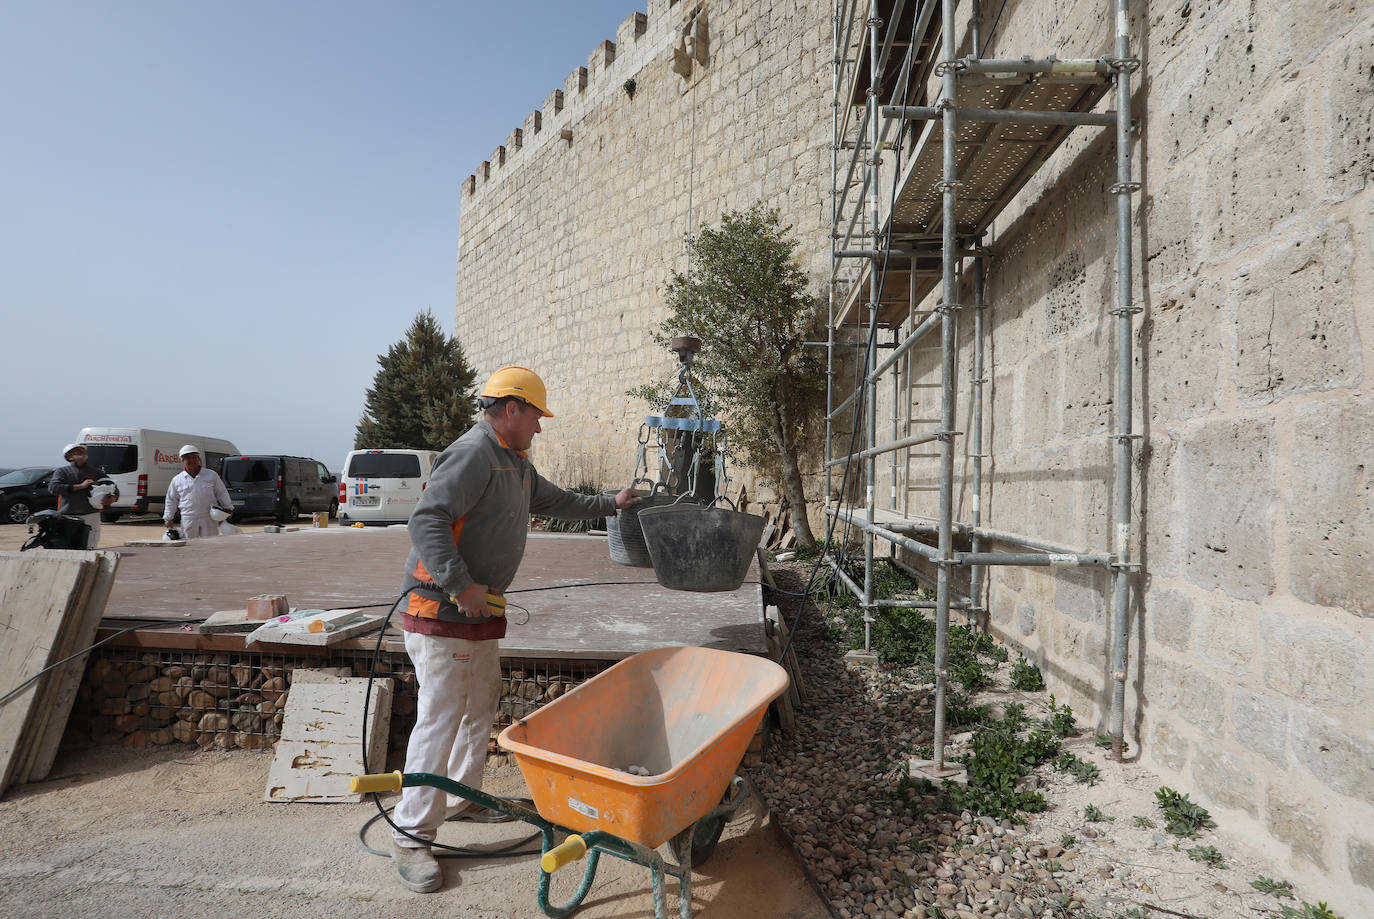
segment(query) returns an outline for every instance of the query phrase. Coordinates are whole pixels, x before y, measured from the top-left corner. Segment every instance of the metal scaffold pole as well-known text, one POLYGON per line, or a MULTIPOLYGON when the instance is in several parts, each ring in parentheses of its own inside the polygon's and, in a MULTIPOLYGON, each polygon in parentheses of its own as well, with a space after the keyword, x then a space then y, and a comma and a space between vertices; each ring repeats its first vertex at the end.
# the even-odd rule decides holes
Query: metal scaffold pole
POLYGON ((1130 547, 1132 502, 1131 497, 1133 381, 1132 275, 1131 193, 1139 187, 1132 178, 1130 110, 1131 106, 1131 74, 1137 63, 1130 58, 1128 0, 1115 0, 1115 59, 1117 180, 1111 189, 1116 198, 1117 244, 1116 308, 1112 311, 1116 327, 1116 385, 1115 514, 1113 639, 1111 726, 1113 759, 1121 761, 1124 748, 1124 707, 1129 641, 1128 620, 1132 569, 1130 547))
POLYGON ((957 383, 954 377, 955 323, 957 305, 956 256, 957 200, 958 178, 956 164, 958 74, 955 65, 955 0, 942 0, 943 50, 941 106, 943 112, 942 229, 941 378, 942 385, 940 442, 939 557, 937 563, 935 675, 936 691, 934 718, 934 769, 937 774, 944 770, 945 725, 948 673, 947 658, 951 579, 955 403, 957 383))

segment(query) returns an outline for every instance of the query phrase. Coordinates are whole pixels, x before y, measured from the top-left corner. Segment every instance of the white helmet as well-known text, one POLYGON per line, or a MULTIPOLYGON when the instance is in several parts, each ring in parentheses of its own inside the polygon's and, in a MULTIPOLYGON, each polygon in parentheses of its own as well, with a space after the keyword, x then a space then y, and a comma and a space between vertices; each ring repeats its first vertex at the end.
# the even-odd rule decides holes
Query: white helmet
POLYGON ((119 490, 115 482, 108 477, 102 477, 94 482, 90 489, 88 499, 93 506, 99 506, 105 497, 112 496, 118 500, 119 490))
POLYGON ((84 448, 84 444, 78 443, 69 443, 62 449, 62 456, 64 460, 68 458, 68 454, 79 447, 84 448))
POLYGON ((200 454, 201 452, 199 448, 192 444, 186 444, 181 447, 179 451, 178 456, 183 458, 190 454, 200 454))

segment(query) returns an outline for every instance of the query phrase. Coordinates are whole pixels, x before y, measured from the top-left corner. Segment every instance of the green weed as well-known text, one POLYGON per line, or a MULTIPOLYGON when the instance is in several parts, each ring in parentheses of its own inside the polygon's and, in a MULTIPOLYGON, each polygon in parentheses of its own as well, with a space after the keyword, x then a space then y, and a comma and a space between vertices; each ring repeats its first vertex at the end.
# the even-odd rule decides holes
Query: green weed
POLYGON ((1287 881, 1280 881, 1261 875, 1255 880, 1250 882, 1250 886, 1263 893, 1279 898, 1292 898, 1292 883, 1287 881))
POLYGON ((1300 907, 1290 907, 1286 905, 1280 905, 1282 919, 1342 919, 1331 910, 1325 902, 1320 902, 1316 905, 1303 901, 1300 907))
POLYGON ((1145 816, 1135 815, 1132 819, 1134 827, 1140 828, 1153 829, 1158 825, 1153 820, 1145 816))
POLYGON ((1197 846, 1187 849, 1186 853, 1190 859, 1200 862, 1210 867, 1219 868, 1225 868, 1225 863, 1223 854, 1213 846, 1197 846))
POLYGON ((1190 800, 1187 794, 1181 793, 1167 787, 1162 787, 1155 792, 1158 805, 1165 818, 1165 828, 1169 833, 1185 838, 1197 838, 1200 830, 1215 828, 1216 824, 1206 809, 1190 800))
POLYGON ((1024 691, 1039 691, 1045 688, 1043 676, 1038 667, 1031 663, 1022 654, 1013 666, 1010 673, 1010 684, 1012 689, 1024 691))
POLYGON ((1073 776, 1078 783, 1093 786, 1100 780, 1100 769, 1094 764, 1083 760, 1070 752, 1065 752, 1060 754, 1055 763, 1057 769, 1073 776))
POLYGON ((1105 814, 1100 808, 1093 804, 1090 804, 1084 807, 1083 814, 1085 819, 1089 822, 1113 822, 1115 817, 1105 814))

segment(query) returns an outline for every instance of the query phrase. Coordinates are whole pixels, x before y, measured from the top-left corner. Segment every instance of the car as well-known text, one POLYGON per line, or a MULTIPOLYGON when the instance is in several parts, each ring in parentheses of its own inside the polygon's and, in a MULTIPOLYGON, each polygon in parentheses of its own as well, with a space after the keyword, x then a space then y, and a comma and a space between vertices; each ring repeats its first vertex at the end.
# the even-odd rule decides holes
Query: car
POLYGON ((55 509, 59 502, 58 496, 49 493, 48 486, 55 467, 36 466, 17 469, 0 476, 0 522, 13 523, 24 523, 30 515, 45 509, 55 509))
POLYGON ((284 523, 297 519, 301 513, 327 511, 331 518, 337 516, 339 504, 337 494, 337 478, 321 463, 311 458, 282 455, 232 455, 224 458, 218 470, 233 502, 233 514, 235 521, 250 516, 272 516, 284 523))

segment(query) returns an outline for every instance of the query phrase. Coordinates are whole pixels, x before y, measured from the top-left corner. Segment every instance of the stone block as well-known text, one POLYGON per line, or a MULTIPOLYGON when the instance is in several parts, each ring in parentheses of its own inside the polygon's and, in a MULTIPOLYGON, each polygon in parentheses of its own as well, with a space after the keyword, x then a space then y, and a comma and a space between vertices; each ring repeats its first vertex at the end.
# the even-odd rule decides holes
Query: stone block
POLYGON ((1301 87, 1291 87, 1280 96, 1269 96, 1256 119, 1243 121, 1210 150, 1204 172, 1200 212, 1209 217, 1203 226, 1204 258, 1220 262, 1236 248, 1266 237, 1276 224, 1310 205, 1312 181, 1306 159, 1308 127, 1304 113, 1305 94, 1301 87))
POLYGON ((1085 269, 1082 251, 1073 250, 1057 260, 1049 268, 1046 302, 1046 338, 1051 341, 1061 339, 1079 328, 1085 323, 1088 313, 1085 303, 1085 269))
POLYGON ((1369 79, 1370 68, 1374 65, 1374 35, 1367 23, 1363 29, 1354 31, 1327 55, 1325 110, 1327 126, 1323 155, 1323 173, 1326 199, 1338 201, 1350 198, 1368 186, 1374 173, 1374 82, 1369 79))
POLYGON ((1276 838, 1292 847, 1294 854, 1324 868, 1323 844, 1327 834, 1321 820, 1313 815, 1320 812, 1320 808, 1312 802, 1304 800, 1278 783, 1274 783, 1268 790, 1266 814, 1267 824, 1276 838))
POLYGON ((1374 805, 1374 771, 1369 764, 1374 763, 1374 748, 1366 715, 1360 737, 1348 733, 1316 711, 1309 709, 1294 710, 1292 742, 1296 758, 1333 791, 1374 805))
POLYGON ((564 106, 564 95, 562 89, 556 89, 546 96, 542 105, 543 118, 552 118, 561 112, 564 106))
POLYGON ((1111 579, 1109 573, 1098 569, 1085 568, 1066 568, 1059 572, 1054 583, 1054 598, 1056 610, 1075 620, 1101 625, 1106 624, 1111 601, 1111 579))
POLYGON ((530 136, 537 134, 541 131, 542 125, 542 114, 540 110, 536 109, 527 115, 523 123, 523 131, 525 135, 530 136))
POLYGON ((1258 615, 1254 604, 1238 602, 1217 594, 1210 594, 1199 602, 1199 620, 1196 628, 1197 646, 1210 666, 1234 675, 1242 675, 1253 671, 1259 645, 1258 615))
POLYGON ((523 128, 515 128, 508 137, 506 141, 505 148, 512 151, 520 149, 523 145, 523 128))
POLYGON ((587 67, 579 66, 569 73, 564 82, 563 93, 565 97, 579 95, 586 89, 588 78, 587 67))
POLYGON ((1194 758, 1192 773, 1200 791, 1220 806, 1243 811, 1253 816, 1258 816, 1257 790, 1255 777, 1238 758, 1211 747, 1199 747, 1194 758))
POLYGON ((1157 304, 1140 330, 1138 346, 1146 359, 1141 372, 1148 375, 1150 399, 1146 407, 1153 421, 1181 421, 1206 415, 1216 410, 1226 324, 1229 320, 1226 287, 1214 281, 1180 288, 1157 304))
POLYGON ((617 43, 622 44, 635 41, 645 34, 647 27, 647 18, 644 13, 633 12, 617 26, 616 39, 617 43))
POLYGON ((1062 388, 1060 369, 1061 360, 1057 352, 1049 351, 1023 362, 1017 369, 1021 381, 1018 392, 1017 411, 1020 431, 1017 443, 1024 448, 1043 445, 1046 441, 1058 437, 1062 428, 1062 388))
POLYGON ((588 57, 587 78, 592 79, 611 67, 616 57, 616 46, 614 42, 607 40, 603 40, 594 49, 588 57))
POLYGON ((1361 377, 1362 365, 1354 307, 1352 272, 1354 251, 1349 224, 1331 221, 1309 235, 1285 240, 1245 267, 1233 283, 1231 297, 1235 335, 1234 382, 1245 404, 1266 404, 1286 394, 1328 390, 1350 385, 1361 377))
POLYGON ((1247 689, 1237 687, 1232 698, 1232 725, 1235 737, 1246 748, 1259 754, 1281 768, 1287 768, 1288 716, 1287 707, 1282 701, 1254 693, 1247 689))
POLYGON ((1274 423, 1269 417, 1254 416, 1205 423, 1191 429, 1180 444, 1178 466, 1182 506, 1188 511, 1178 527, 1183 531, 1182 559, 1188 580, 1209 589, 1221 589, 1237 599, 1261 600, 1273 591, 1273 532, 1278 502, 1275 480, 1274 423))
POLYGON ((1150 639, 1179 651, 1188 650, 1194 618, 1193 602, 1180 591, 1164 588, 1151 591, 1145 596, 1145 617, 1148 624, 1150 639))
POLYGON ((1062 349, 1063 361, 1062 437, 1104 436, 1113 429, 1115 405, 1114 337, 1110 335, 1077 335, 1065 342, 1062 349))
POLYGON ((1161 659, 1152 659, 1145 666, 1142 676, 1145 694, 1153 717, 1166 718, 1176 715, 1211 736, 1223 736, 1225 728, 1225 716, 1228 693, 1225 685, 1187 664, 1161 659))
POLYGON ((1180 773, 1186 766, 1190 750, 1190 741, 1166 720, 1157 720, 1150 733, 1149 756, 1164 767, 1180 773))
POLYGON ((1035 634, 1037 625, 1037 616, 1035 604, 1026 601, 1022 601, 1016 604, 1016 626, 1020 634, 1025 637, 1029 637, 1035 634))
POLYGON ((1180 559, 1186 535, 1184 527, 1185 518, 1177 512, 1177 495, 1183 486, 1173 472, 1177 467, 1177 445, 1173 438, 1161 430, 1154 430, 1140 448, 1137 457, 1140 484, 1139 493, 1133 496, 1133 511, 1141 522, 1144 544, 1140 559, 1154 578, 1176 577, 1180 572, 1180 559))
POLYGON ((1374 843, 1361 838, 1352 836, 1347 843, 1348 864, 1351 879, 1357 884, 1374 891, 1374 843))
POLYGON ((503 145, 497 147, 490 156, 488 162, 499 168, 505 165, 506 157, 506 147, 503 145))
POLYGON ((1366 645, 1354 632, 1327 623, 1294 621, 1278 613, 1264 613, 1260 623, 1263 636, 1263 672, 1266 686, 1290 698, 1314 706, 1357 704, 1370 704, 1370 677, 1365 666, 1366 645))
POLYGON ((1296 597, 1318 604, 1340 608, 1362 617, 1374 617, 1374 478, 1369 467, 1369 458, 1374 455, 1374 399, 1310 403, 1294 409, 1294 438, 1300 453, 1295 459, 1290 477, 1292 496, 1288 510, 1290 588, 1296 597))

